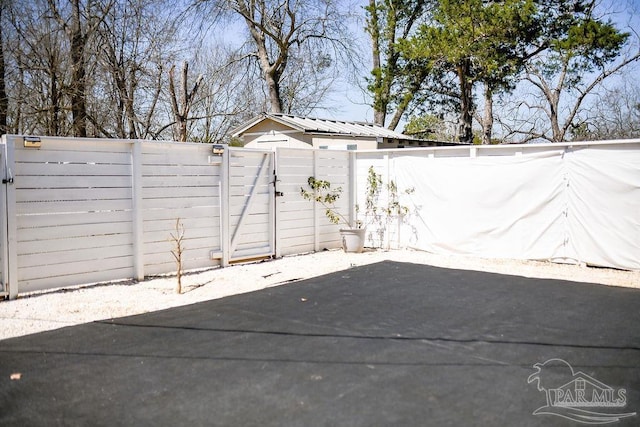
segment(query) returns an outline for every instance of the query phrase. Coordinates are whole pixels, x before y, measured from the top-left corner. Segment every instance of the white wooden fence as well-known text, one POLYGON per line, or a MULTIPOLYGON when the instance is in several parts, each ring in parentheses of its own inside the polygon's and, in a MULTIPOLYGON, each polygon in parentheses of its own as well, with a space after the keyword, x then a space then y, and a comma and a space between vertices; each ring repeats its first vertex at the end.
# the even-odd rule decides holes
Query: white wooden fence
POLYGON ((185 231, 183 268, 190 269, 213 267, 252 258, 291 254, 340 246, 338 227, 329 223, 314 203, 302 199, 300 189, 311 175, 334 180, 344 186, 343 204, 349 207, 349 153, 327 151, 285 150, 276 155, 272 151, 229 149, 221 156, 213 156, 211 145, 141 141, 58 138, 40 137, 33 143, 20 136, 4 136, 0 162, 0 176, 4 177, 4 188, 0 195, 1 228, 0 232, 2 285, 0 295, 15 297, 18 293, 81 284, 132 278, 141 279, 146 276, 176 271, 171 237, 179 220, 185 231), (277 171, 276 161, 282 163, 282 173, 277 171))
MULTIPOLYGON (((353 221, 365 220, 367 172, 372 165, 385 184, 395 182, 400 192, 413 187, 414 194, 400 196, 400 203, 410 208, 407 216, 368 224, 368 247, 412 247, 436 253, 465 254, 476 256, 558 260, 627 269, 640 269, 640 140, 597 143, 483 147, 432 148, 354 152, 325 150, 283 149, 272 151, 228 148, 222 156, 214 156, 211 145, 144 141, 55 138, 42 137, 33 142, 19 136, 3 136, 0 152, 0 175, 4 180, 0 198, 0 296, 65 286, 148 276, 176 271, 171 236, 179 219, 185 230, 183 265, 185 269, 209 268, 254 258, 274 257, 340 247, 339 226, 329 223, 320 205, 301 198, 300 187, 306 187, 309 176, 327 180, 344 191, 337 207, 353 221)), ((384 207, 389 194, 384 190, 377 202, 384 207)))

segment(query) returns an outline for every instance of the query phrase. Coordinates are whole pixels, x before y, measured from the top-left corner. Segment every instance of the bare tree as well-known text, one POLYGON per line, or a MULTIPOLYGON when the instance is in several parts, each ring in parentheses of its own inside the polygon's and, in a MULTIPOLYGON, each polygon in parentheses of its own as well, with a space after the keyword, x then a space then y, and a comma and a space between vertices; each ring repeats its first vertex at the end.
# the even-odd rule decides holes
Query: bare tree
POLYGON ((637 138, 640 133, 640 88, 634 80, 639 70, 628 70, 621 78, 619 83, 611 88, 604 88, 580 114, 578 119, 579 125, 570 130, 574 139, 587 140, 595 140, 618 139, 637 138))
MULTIPOLYGON (((244 45, 247 57, 255 59, 259 65, 266 87, 269 108, 272 113, 293 112, 286 106, 296 105, 291 99, 292 91, 283 91, 284 87, 293 85, 287 78, 300 78, 296 73, 287 74, 291 63, 303 61, 314 66, 308 68, 318 74, 327 72, 334 61, 349 62, 349 52, 352 38, 348 31, 349 9, 336 0, 280 0, 276 1, 262 0, 228 0, 219 2, 209 2, 219 14, 229 13, 241 19, 249 33, 250 42, 244 45)), ((320 97, 327 88, 321 84, 315 95, 320 97)))
POLYGON ((194 63, 193 70, 203 76, 191 108, 191 125, 189 139, 193 141, 212 142, 228 142, 228 137, 234 127, 254 116, 256 111, 264 111, 263 99, 257 94, 255 88, 261 86, 261 79, 258 70, 254 67, 248 67, 232 48, 221 46, 207 47, 201 56, 201 60, 194 63))
POLYGON ((14 95, 8 94, 13 111, 11 121, 13 131, 17 133, 41 133, 49 135, 66 135, 68 128, 65 105, 65 94, 70 78, 66 61, 68 51, 57 27, 47 16, 47 5, 40 1, 29 3, 15 3, 5 12, 12 31, 11 38, 6 41, 7 50, 11 63, 11 73, 7 75, 14 95))
POLYGON ((185 246, 184 248, 185 231, 184 226, 181 222, 180 218, 177 218, 175 228, 175 234, 170 232, 170 239, 174 246, 171 252, 176 262, 176 274, 177 282, 175 290, 178 294, 182 294, 182 279, 184 267, 184 256, 185 246))
POLYGON ((530 82, 540 91, 546 104, 538 104, 533 107, 542 110, 549 120, 550 128, 550 134, 544 131, 539 133, 532 133, 531 137, 536 137, 555 142, 565 141, 571 128, 578 125, 575 120, 586 97, 593 93, 594 89, 606 79, 624 67, 640 58, 640 51, 610 68, 602 70, 589 80, 580 85, 571 86, 575 94, 571 104, 567 105, 562 116, 561 97, 571 83, 567 82, 567 74, 566 65, 563 66, 555 82, 548 80, 542 73, 530 67, 526 79, 530 82))
POLYGON ((7 123, 8 111, 8 101, 6 89, 6 82, 5 77, 6 75, 4 49, 4 36, 3 32, 4 24, 3 18, 6 1, 0 0, 0 134, 6 134, 8 129, 7 123))
POLYGON ((89 118, 100 133, 106 136, 132 139, 153 137, 159 125, 158 114, 158 107, 162 102, 162 93, 166 85, 165 74, 166 64, 173 62, 180 41, 176 34, 175 16, 173 12, 166 12, 173 3, 166 0, 125 0, 116 3, 109 11, 96 33, 93 48, 98 54, 98 63, 95 70, 94 89, 88 106, 89 118))
POLYGON ((187 142, 187 126, 191 107, 203 77, 202 74, 198 76, 192 88, 189 91, 188 84, 188 64, 185 60, 182 67, 181 76, 180 94, 177 95, 174 74, 175 65, 169 69, 169 92, 173 114, 175 121, 175 131, 176 141, 187 142))
POLYGON ((69 39, 72 75, 69 85, 73 130, 74 135, 80 137, 87 137, 86 80, 86 57, 89 36, 93 35, 113 4, 113 0, 108 1, 90 0, 85 4, 79 0, 68 0, 68 4, 59 5, 57 0, 47 0, 52 14, 69 39))

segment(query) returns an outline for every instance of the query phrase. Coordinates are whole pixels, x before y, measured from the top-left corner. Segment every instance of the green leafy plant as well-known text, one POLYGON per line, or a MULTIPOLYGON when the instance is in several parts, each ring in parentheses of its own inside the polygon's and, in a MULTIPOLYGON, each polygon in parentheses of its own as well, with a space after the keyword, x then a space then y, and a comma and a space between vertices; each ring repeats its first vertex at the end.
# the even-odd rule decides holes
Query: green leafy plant
MULTIPOLYGON (((367 224, 376 224, 382 241, 385 231, 393 219, 400 218, 409 213, 409 207, 400 203, 401 194, 411 194, 415 191, 413 187, 399 191, 396 183, 392 180, 385 185, 381 174, 375 171, 374 166, 368 168, 364 220, 356 220, 354 228, 363 228, 367 224), (380 197, 384 189, 386 190, 387 198, 386 202, 381 202, 380 197)), ((330 181, 308 177, 308 189, 301 187, 300 192, 304 199, 320 203, 325 209, 325 214, 331 223, 336 224, 342 223, 352 228, 351 222, 336 208, 336 203, 342 194, 342 187, 332 187, 330 181)), ((360 214, 360 207, 356 205, 356 214, 360 214)))
MULTIPOLYGON (((325 214, 331 223, 336 224, 344 223, 348 227, 352 227, 351 222, 342 214, 336 209, 336 203, 342 193, 342 187, 338 187, 332 188, 330 182, 326 180, 317 179, 313 176, 308 178, 308 182, 309 190, 302 187, 300 188, 300 192, 304 199, 311 200, 321 204, 325 209, 325 214)), ((356 228, 360 228, 361 224, 362 223, 356 222, 356 228)))

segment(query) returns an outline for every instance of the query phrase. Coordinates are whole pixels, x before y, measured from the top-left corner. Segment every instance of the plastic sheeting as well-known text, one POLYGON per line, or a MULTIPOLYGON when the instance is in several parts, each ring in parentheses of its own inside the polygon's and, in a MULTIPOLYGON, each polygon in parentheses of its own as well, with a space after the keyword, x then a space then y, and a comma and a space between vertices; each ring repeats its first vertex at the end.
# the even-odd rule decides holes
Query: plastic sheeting
POLYGON ((429 157, 393 154, 390 164, 399 188, 415 187, 415 191, 406 202, 411 206, 411 214, 406 218, 402 244, 435 253, 448 254, 463 254, 491 258, 538 259, 574 262, 624 269, 640 269, 640 147, 637 143, 628 145, 568 147, 562 146, 515 155, 467 157, 429 157))
POLYGON ((564 156, 567 172, 569 185, 567 189, 569 250, 573 258, 588 264, 626 269, 640 270, 640 145, 630 146, 597 147, 577 149, 569 152, 564 156))

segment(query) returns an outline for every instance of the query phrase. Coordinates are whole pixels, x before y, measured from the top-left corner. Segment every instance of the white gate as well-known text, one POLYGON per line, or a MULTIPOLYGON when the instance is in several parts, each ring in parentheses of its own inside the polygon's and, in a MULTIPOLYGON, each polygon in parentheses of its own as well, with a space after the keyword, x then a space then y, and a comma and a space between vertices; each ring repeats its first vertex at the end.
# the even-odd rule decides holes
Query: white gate
POLYGON ((222 226, 223 242, 222 264, 226 266, 230 263, 245 260, 275 256, 275 157, 273 151, 236 149, 231 147, 224 151, 222 192, 223 198, 222 226))
POLYGON ((325 214, 325 210, 317 203, 304 199, 301 195, 301 188, 309 189, 307 180, 310 176, 329 181, 334 189, 341 188, 340 198, 336 202, 336 209, 353 222, 355 218, 354 167, 355 157, 353 152, 342 150, 317 150, 294 148, 278 148, 276 153, 277 177, 277 192, 276 217, 277 257, 341 247, 341 238, 339 232, 340 225, 330 223, 325 214))
POLYGON ((332 185, 344 189, 337 206, 347 217, 352 217, 353 193, 353 177, 350 172, 355 158, 351 153, 344 151, 278 148, 276 152, 269 150, 252 150, 228 148, 224 153, 224 167, 222 188, 223 200, 222 226, 223 242, 222 265, 245 260, 289 255, 340 247, 339 225, 329 223, 322 209, 315 203, 304 199, 300 194, 300 188, 307 186, 308 177, 313 176, 331 181, 332 185))

